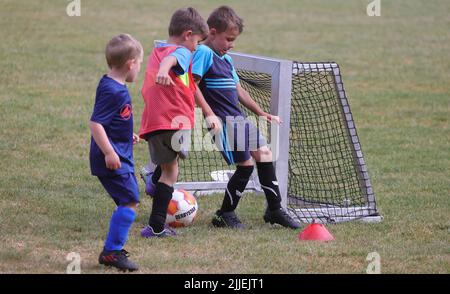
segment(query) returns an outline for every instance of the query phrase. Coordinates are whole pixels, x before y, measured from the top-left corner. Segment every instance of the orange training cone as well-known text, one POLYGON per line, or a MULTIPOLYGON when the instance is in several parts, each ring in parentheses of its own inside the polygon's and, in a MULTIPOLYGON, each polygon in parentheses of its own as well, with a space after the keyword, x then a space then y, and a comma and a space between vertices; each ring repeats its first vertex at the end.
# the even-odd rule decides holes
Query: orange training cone
POLYGON ((313 222, 313 223, 307 226, 298 236, 299 240, 313 240, 325 242, 334 240, 334 238, 325 227, 323 224, 318 224, 313 222))

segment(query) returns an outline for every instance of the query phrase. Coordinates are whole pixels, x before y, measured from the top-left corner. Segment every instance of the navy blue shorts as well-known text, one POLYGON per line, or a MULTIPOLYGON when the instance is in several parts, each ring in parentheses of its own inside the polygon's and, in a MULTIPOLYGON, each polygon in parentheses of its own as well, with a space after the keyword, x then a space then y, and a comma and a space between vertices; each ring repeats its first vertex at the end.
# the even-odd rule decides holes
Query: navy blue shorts
POLYGON ((230 165, 246 161, 252 157, 250 151, 255 151, 260 148, 267 145, 266 139, 260 132, 256 126, 245 118, 241 119, 237 119, 230 124, 230 122, 224 122, 222 132, 220 138, 214 135, 214 141, 226 162, 230 165))
POLYGON ((101 183, 105 189, 113 199, 117 206, 122 205, 126 205, 132 203, 139 203, 139 190, 137 181, 134 173, 126 173, 112 177, 98 177, 101 183))

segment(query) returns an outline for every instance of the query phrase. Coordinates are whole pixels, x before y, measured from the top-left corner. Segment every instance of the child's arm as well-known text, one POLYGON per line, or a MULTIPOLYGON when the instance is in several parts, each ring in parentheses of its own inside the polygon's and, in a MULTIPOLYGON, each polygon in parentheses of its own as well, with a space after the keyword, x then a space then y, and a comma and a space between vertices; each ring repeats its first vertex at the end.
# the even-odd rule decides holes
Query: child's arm
POLYGON ((277 116, 275 116, 269 113, 264 112, 258 104, 252 99, 250 95, 240 84, 241 83, 237 83, 237 89, 239 100, 244 106, 257 115, 265 117, 268 121, 274 121, 278 123, 278 124, 282 123, 282 120, 277 116))
POLYGON ((173 56, 169 55, 164 58, 161 62, 159 68, 159 70, 156 76, 156 83, 159 84, 166 86, 173 85, 175 84, 169 74, 170 69, 178 64, 177 58, 173 56))
POLYGON ((89 125, 92 135, 96 143, 99 147, 105 156, 106 167, 113 170, 120 169, 121 165, 120 159, 114 150, 109 141, 105 131, 102 125, 93 121, 89 121, 89 125))
POLYGON ((221 127, 221 123, 220 121, 214 113, 209 105, 206 101, 201 91, 197 85, 197 87, 195 97, 196 103, 202 110, 204 116, 206 120, 214 131, 214 133, 218 133, 221 127))

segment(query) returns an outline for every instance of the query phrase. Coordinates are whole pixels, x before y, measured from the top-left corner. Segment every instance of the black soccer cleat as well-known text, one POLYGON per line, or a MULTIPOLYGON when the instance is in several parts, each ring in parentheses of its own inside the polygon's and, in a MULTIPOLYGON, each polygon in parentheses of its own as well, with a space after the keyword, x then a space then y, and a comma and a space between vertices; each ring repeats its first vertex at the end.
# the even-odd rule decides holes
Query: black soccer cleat
POLYGON ((285 227, 293 229, 297 229, 301 227, 301 225, 293 219, 292 218, 283 208, 280 208, 272 211, 268 209, 267 209, 263 217, 264 221, 267 223, 274 224, 278 224, 284 227, 285 227))
POLYGON ((216 227, 226 227, 236 229, 245 229, 245 225, 241 222, 237 216, 234 211, 226 212, 221 212, 219 209, 215 214, 212 220, 212 224, 216 227))
POLYGON ((103 264, 102 265, 115 267, 121 271, 130 271, 130 272, 138 270, 138 266, 128 259, 129 255, 129 254, 126 250, 122 249, 123 250, 113 251, 109 251, 103 250, 100 255, 99 258, 99 264, 103 264))

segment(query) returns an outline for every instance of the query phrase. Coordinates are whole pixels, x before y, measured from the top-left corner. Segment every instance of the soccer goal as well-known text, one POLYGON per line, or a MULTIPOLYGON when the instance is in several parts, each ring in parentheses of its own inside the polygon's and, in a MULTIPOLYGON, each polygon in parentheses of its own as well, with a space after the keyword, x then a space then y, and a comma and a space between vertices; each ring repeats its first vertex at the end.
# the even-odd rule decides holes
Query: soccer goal
MULTIPOLYGON (((275 128, 268 126, 259 125, 268 140, 276 144, 270 144, 277 158, 275 162, 276 172, 282 197, 282 204, 294 217, 303 222, 316 222, 325 223, 349 221, 357 219, 372 222, 380 222, 382 218, 378 213, 374 194, 354 122, 341 77, 339 66, 333 62, 322 62, 306 63, 276 59, 239 53, 231 53, 241 84, 245 88, 264 110, 281 117, 284 122, 275 128)), ((234 168, 227 165, 218 151, 197 151, 195 149, 189 153, 189 159, 180 161, 180 170, 179 181, 176 186, 196 193, 223 192, 234 168)), ((250 191, 261 191, 255 174, 246 189, 250 191)), ((207 130, 193 132, 195 136, 204 138, 207 130)))

